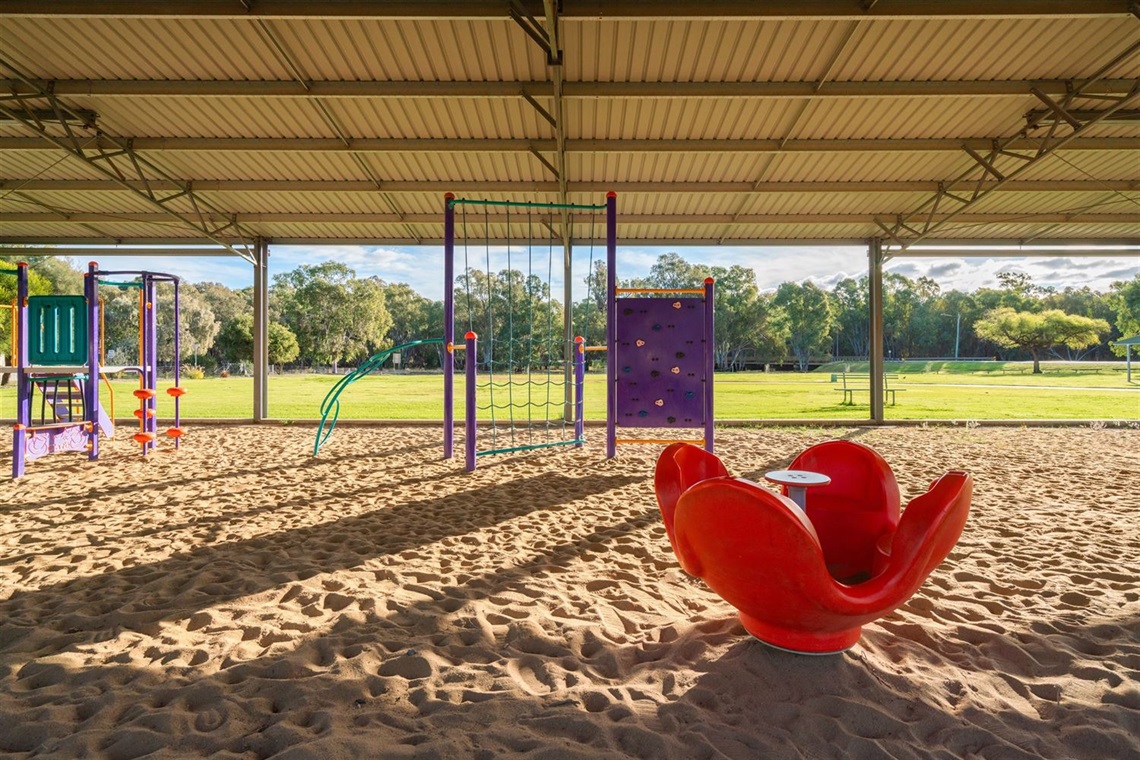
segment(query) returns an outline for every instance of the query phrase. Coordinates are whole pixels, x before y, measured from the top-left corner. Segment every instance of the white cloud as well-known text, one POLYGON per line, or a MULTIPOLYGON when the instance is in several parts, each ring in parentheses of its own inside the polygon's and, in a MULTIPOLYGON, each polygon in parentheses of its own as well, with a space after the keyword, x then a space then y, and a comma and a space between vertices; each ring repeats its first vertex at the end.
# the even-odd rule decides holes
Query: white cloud
MULTIPOLYGON (((889 260, 884 269, 913 278, 929 276, 945 291, 953 289, 969 292, 982 287, 996 287, 998 272, 1025 272, 1036 284, 1058 288, 1087 286, 1097 291, 1106 292, 1114 281, 1127 280, 1140 274, 1140 254, 1107 252, 1104 257, 1049 256, 1011 258, 990 256, 896 257, 889 260)), ((736 265, 754 268, 760 288, 769 292, 785 281, 811 282, 828 289, 845 277, 860 278, 867 274, 867 251, 858 247, 653 247, 619 246, 617 271, 621 279, 646 276, 659 256, 674 251, 692 263, 730 267, 736 265)), ((441 247, 334 246, 320 247, 273 246, 270 258, 270 275, 289 271, 300 265, 332 260, 346 264, 362 277, 377 276, 388 282, 405 282, 428 298, 443 298, 443 253, 441 247)), ((107 269, 143 269, 173 273, 190 281, 217 281, 237 289, 252 284, 252 267, 240 259, 228 257, 114 257, 100 262, 107 269)), ((562 292, 561 250, 555 248, 552 260, 545 244, 528 252, 526 246, 511 246, 511 266, 525 270, 532 255, 534 271, 545 279, 547 265, 552 269, 552 287, 556 296, 562 292)), ((589 266, 589 247, 574 249, 574 298, 579 299, 586 295, 582 280, 589 266)), ((487 247, 477 246, 467 251, 468 263, 474 268, 487 269, 487 247)), ((506 246, 490 247, 490 267, 497 272, 507 266, 506 246)), ((594 246, 594 260, 604 259, 605 248, 594 246)), ((457 274, 463 269, 462 254, 457 251, 457 274)))

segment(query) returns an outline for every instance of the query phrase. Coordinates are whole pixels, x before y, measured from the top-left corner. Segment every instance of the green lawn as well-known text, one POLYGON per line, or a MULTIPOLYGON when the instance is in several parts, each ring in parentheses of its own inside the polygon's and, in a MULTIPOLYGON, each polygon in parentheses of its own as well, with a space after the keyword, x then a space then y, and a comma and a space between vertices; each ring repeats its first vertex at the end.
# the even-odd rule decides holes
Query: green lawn
MULTIPOLYGON (((1044 363, 1042 375, 1031 375, 1029 362, 922 362, 891 362, 888 370, 901 376, 890 384, 897 389, 897 405, 886 407, 886 419, 1140 419, 1140 367, 1127 384, 1122 363, 1044 363)), ((716 418, 721 419, 865 419, 869 417, 868 394, 856 394, 857 404, 844 406, 831 376, 847 367, 852 371, 866 371, 866 364, 829 365, 809 373, 721 373, 716 376, 716 418)), ((364 378, 348 388, 342 396, 341 419, 441 420, 442 416, 442 375, 400 375, 389 372, 364 378)), ((184 381, 183 415, 188 418, 250 418, 253 390, 251 378, 231 377, 184 381)), ((285 419, 318 419, 321 401, 337 379, 331 375, 284 375, 269 378, 270 417, 285 419)), ((586 419, 601 420, 605 417, 604 374, 596 373, 586 377, 586 419)), ((128 421, 137 403, 130 392, 138 386, 135 379, 114 381, 117 418, 128 421)), ((0 415, 9 420, 15 416, 14 387, 0 387, 0 415)), ((165 418, 172 413, 172 400, 161 392, 172 384, 169 380, 160 383, 159 414, 165 418)), ((463 385, 460 377, 455 398, 462 404, 463 385)), ((110 400, 104 389, 104 404, 110 400)))

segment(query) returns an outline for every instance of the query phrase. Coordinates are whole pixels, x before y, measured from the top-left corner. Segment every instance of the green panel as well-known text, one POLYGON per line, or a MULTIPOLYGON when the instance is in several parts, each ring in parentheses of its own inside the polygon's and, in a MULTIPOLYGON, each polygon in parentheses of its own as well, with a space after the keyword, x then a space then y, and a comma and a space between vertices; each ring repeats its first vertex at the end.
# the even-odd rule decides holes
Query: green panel
POLYGON ((28 321, 29 362, 35 365, 77 365, 86 364, 88 360, 88 325, 86 299, 82 296, 33 296, 28 298, 28 321))

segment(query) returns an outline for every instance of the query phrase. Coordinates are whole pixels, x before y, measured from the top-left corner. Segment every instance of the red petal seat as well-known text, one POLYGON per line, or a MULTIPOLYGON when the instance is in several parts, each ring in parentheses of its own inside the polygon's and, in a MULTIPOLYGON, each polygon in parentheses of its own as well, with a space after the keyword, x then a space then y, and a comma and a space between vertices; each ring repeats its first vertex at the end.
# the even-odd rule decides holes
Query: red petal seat
MULTIPOLYGON (((898 491, 889 469, 876 468, 880 484, 861 493, 853 487, 831 501, 820 498, 819 525, 814 524, 812 505, 822 487, 809 493, 807 516, 788 499, 747 480, 729 477, 717 457, 687 444, 673 444, 659 458, 655 480, 659 504, 676 555, 684 571, 704 579, 709 587, 737 609, 747 631, 768 644, 793 651, 818 654, 840 651, 857 643, 862 625, 883 615, 905 602, 953 548, 965 524, 972 492, 972 478, 965 472, 951 471, 934 482, 928 492, 911 501, 898 520, 898 491), (869 579, 856 583, 842 583, 828 569, 828 564, 846 570, 855 559, 869 579), (852 539, 839 540, 839 526, 852 527, 852 539), (841 556, 833 561, 827 554, 829 541, 841 556), (879 507, 869 503, 881 497, 879 507)), ((845 447, 820 447, 809 449, 817 459, 796 459, 796 468, 811 460, 813 466, 825 466, 824 456, 829 450, 848 467, 853 461, 876 462, 873 458, 845 447)), ((866 470, 844 471, 843 478, 866 470)))
POLYGON ((880 537, 895 530, 899 521, 901 497, 895 476, 886 461, 869 446, 845 440, 832 440, 811 446, 794 459, 788 469, 817 472, 831 477, 831 484, 812 488, 807 495, 807 514, 819 536, 829 571, 838 580, 865 580, 872 575, 876 557, 875 546, 880 537))

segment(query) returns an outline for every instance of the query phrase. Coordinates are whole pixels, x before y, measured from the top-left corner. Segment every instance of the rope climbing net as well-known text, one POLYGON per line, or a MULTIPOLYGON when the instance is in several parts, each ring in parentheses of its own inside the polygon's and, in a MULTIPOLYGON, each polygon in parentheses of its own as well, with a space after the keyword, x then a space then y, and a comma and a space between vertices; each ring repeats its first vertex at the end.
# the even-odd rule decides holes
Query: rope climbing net
POLYGON ((592 263, 595 236, 604 229, 605 206, 448 199, 451 236, 445 253, 448 265, 445 321, 453 336, 468 336, 465 341, 449 339, 450 354, 456 366, 467 373, 465 414, 468 421, 468 467, 473 468, 473 457, 582 443, 581 421, 582 343, 573 334, 571 283, 572 241, 580 238, 592 263), (471 432, 477 429, 479 441, 471 432))

